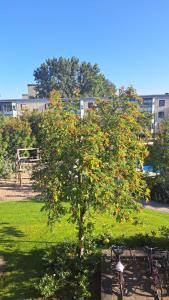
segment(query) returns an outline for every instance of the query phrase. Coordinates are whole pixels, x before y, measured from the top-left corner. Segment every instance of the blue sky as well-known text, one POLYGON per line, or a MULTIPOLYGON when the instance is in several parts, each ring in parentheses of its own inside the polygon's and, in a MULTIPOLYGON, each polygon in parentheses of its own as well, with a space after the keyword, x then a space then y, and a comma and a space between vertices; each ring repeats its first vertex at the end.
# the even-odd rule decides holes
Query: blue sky
POLYGON ((34 82, 33 72, 38 66, 48 58, 57 57, 61 56, 66 57, 77 56, 80 60, 84 60, 99 64, 102 72, 118 87, 132 84, 140 94, 161 93, 169 92, 169 0, 163 0, 47 0, 0 0, 0 90, 1 98, 10 98, 21 97, 21 94, 26 92, 26 84, 34 82))

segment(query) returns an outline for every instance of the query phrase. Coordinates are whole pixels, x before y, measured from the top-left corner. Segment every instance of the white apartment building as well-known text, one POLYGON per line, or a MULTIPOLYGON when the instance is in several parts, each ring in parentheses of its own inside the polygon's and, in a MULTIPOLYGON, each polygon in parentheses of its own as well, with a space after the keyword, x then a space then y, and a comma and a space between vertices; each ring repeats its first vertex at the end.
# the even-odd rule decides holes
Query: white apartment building
MULTIPOLYGON (((26 110, 33 111, 35 110, 40 111, 44 111, 48 108, 50 104, 48 98, 41 98, 43 99, 36 98, 36 94, 35 85, 31 84, 28 84, 28 93, 22 95, 22 99, 0 99, 0 112, 6 116, 11 116, 16 117, 21 115, 26 110)), ((169 115, 169 93, 164 94, 141 95, 141 97, 143 100, 142 104, 140 104, 140 108, 142 112, 147 112, 151 113, 152 117, 151 132, 156 134, 158 131, 159 124, 165 117, 169 115)), ((96 98, 90 97, 80 98, 79 104, 79 108, 74 111, 83 118, 85 111, 93 107, 96 98)), ((63 99, 63 101, 69 101, 69 99, 63 99)), ((136 100, 131 99, 132 102, 136 100)))
POLYGON ((152 133, 156 133, 158 132, 159 124, 165 117, 169 115, 169 93, 165 93, 167 94, 149 95, 142 95, 143 103, 140 105, 142 113, 143 112, 148 112, 152 114, 152 122, 151 131, 152 133))
MULTIPOLYGON (((159 124, 165 117, 169 115, 169 93, 165 93, 167 94, 161 94, 155 95, 157 94, 149 95, 144 95, 140 96, 143 100, 142 104, 140 104, 140 108, 141 112, 147 112, 151 114, 152 115, 151 126, 151 131, 152 133, 156 133, 158 132, 159 124)), ((81 115, 83 116, 86 110, 92 108, 93 105, 95 100, 94 98, 85 98, 80 100, 80 107, 81 115)), ((131 99, 132 102, 135 102, 135 100, 131 99)))

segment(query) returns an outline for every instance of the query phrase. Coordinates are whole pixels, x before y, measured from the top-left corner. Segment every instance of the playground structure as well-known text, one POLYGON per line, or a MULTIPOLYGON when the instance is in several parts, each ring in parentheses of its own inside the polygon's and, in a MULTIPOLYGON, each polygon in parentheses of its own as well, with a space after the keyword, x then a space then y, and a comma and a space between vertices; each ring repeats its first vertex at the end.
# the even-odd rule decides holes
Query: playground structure
POLYGON ((22 177, 23 173, 32 173, 32 171, 33 167, 37 164, 40 159, 40 153, 39 148, 20 148, 18 149, 17 149, 15 165, 16 177, 17 183, 18 181, 20 188, 22 185, 22 177))

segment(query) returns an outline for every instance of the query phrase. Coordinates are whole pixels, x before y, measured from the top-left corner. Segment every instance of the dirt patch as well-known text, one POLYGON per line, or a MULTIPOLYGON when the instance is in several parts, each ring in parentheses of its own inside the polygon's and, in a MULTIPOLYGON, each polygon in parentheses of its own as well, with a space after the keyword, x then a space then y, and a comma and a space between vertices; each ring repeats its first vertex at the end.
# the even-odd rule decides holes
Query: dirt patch
POLYGON ((40 193, 34 191, 32 186, 33 182, 31 180, 31 174, 29 173, 26 173, 22 174, 22 183, 21 187, 16 177, 14 176, 9 180, 0 180, 0 201, 13 201, 28 200, 40 196, 40 193))

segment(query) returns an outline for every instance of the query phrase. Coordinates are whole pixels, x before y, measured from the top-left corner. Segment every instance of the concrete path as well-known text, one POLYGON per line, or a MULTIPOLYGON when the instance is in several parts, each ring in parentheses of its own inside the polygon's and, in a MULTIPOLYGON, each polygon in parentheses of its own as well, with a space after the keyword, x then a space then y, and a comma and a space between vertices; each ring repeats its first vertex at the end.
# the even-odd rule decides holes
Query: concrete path
POLYGON ((149 201, 147 204, 144 200, 142 203, 145 208, 147 208, 158 211, 164 213, 169 213, 169 204, 165 203, 167 204, 164 203, 152 201, 149 201))
MULTIPOLYGON (((124 273, 124 285, 125 287, 123 300, 154 300, 155 298, 154 288, 152 283, 152 279, 147 273, 147 267, 145 259, 145 253, 141 250, 132 250, 135 256, 135 260, 134 262, 126 260, 129 255, 130 257, 130 252, 126 249, 122 257, 122 262, 125 266, 124 273)), ((101 300, 118 300, 122 297, 120 297, 117 275, 115 271, 116 263, 114 259, 111 263, 110 250, 104 250, 102 253, 102 261, 101 284, 101 300)), ((163 274, 160 274, 160 277, 163 283, 163 300, 169 300, 169 288, 168 283, 165 278, 163 274)))
POLYGON ((30 177, 31 176, 27 173, 24 173, 22 179, 22 186, 20 187, 18 182, 17 182, 15 177, 13 177, 9 180, 0 180, 0 202, 3 201, 16 201, 34 199, 34 198, 39 196, 40 194, 36 192, 33 191, 32 183, 30 177))

